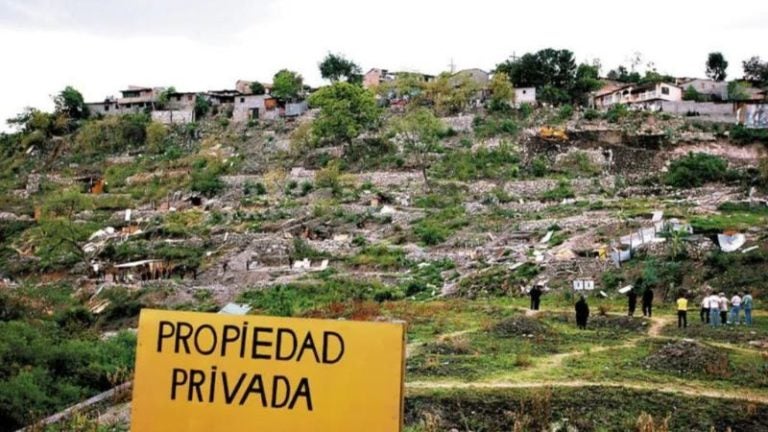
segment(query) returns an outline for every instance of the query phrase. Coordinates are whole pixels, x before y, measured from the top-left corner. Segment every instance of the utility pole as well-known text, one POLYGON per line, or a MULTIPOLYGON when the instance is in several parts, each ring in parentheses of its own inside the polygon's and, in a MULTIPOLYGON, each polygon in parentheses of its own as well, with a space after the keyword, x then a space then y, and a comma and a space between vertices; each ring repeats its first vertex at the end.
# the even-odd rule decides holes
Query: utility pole
POLYGON ((454 60, 452 57, 449 64, 450 73, 452 74, 455 73, 455 65, 454 60))

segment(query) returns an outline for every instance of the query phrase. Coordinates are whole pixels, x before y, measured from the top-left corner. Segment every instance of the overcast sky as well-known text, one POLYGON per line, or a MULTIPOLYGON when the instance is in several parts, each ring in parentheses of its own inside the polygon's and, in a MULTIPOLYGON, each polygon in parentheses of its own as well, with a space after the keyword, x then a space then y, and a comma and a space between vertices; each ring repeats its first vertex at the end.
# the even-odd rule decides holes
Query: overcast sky
POLYGON ((573 49, 579 62, 600 58, 604 73, 621 63, 627 64, 632 53, 641 51, 646 62, 652 61, 659 71, 679 76, 703 76, 707 53, 721 50, 730 63, 729 78, 741 76, 741 61, 755 54, 768 59, 768 0, 742 0, 732 3, 696 0, 652 0, 630 3, 594 0, 536 0, 532 1, 486 0, 461 1, 447 0, 0 0, 0 120, 4 121, 28 106, 51 109, 50 95, 71 84, 90 101, 100 100, 131 84, 153 86, 173 86, 182 91, 233 88, 236 79, 254 79, 269 82, 276 71, 286 67, 300 72, 311 85, 322 84, 316 65, 328 51, 343 53, 367 70, 373 66, 435 73, 448 69, 452 60, 458 69, 473 67, 490 69, 509 56, 549 47, 573 49))

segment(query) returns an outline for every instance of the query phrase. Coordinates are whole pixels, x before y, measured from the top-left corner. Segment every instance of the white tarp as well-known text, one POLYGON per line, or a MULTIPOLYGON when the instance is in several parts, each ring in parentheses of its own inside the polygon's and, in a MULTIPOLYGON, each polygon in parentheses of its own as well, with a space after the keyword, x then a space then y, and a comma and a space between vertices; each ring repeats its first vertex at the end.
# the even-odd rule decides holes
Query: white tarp
POLYGON ((651 221, 655 223, 660 222, 662 221, 663 217, 663 211, 654 211, 653 214, 652 219, 651 221))
POLYGON ((551 230, 546 233, 546 234, 540 241, 539 243, 542 244, 548 243, 552 237, 554 231, 551 230))
POLYGON ((746 240, 745 236, 742 234, 727 235, 723 234, 718 234, 718 242, 722 251, 725 252, 733 252, 737 250, 743 246, 746 240))
POLYGON ((634 285, 628 285, 624 287, 623 287, 618 290, 619 293, 624 294, 625 294, 632 290, 633 286, 634 285))
POLYGON ((251 310, 251 306, 244 304, 229 303, 223 307, 218 313, 220 314, 235 315, 245 315, 251 310))
POLYGON ((743 255, 744 254, 748 253, 759 248, 759 246, 752 246, 743 250, 742 251, 743 255))

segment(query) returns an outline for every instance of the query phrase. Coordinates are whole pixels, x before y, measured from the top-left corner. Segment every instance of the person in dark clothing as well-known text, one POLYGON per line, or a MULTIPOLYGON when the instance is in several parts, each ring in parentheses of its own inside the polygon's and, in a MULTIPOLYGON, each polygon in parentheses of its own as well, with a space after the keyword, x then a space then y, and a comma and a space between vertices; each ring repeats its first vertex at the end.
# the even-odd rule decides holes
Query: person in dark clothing
POLYGON ((578 329, 586 329, 587 324, 589 315, 589 307, 583 294, 575 305, 576 319, 578 329))
POLYGON ((637 297, 637 293, 633 287, 627 294, 628 300, 628 316, 632 317, 634 314, 636 309, 637 297))
POLYGON ((646 288, 643 294, 642 298, 643 316, 652 317, 652 306, 654 295, 652 288, 646 288))
POLYGON ((531 298, 531 303, 530 310, 539 310, 540 304, 540 299, 543 293, 540 285, 536 283, 530 291, 529 294, 531 298))

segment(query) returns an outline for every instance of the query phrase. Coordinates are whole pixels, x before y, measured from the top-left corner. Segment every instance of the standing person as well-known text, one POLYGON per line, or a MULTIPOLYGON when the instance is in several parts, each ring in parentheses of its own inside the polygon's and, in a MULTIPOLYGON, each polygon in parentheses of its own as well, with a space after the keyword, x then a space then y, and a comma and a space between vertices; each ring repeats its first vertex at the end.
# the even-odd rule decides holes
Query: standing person
POLYGON ((647 287, 644 292, 642 296, 643 316, 652 317, 652 306, 654 295, 653 290, 649 287, 647 287))
POLYGON ((634 314, 636 309, 637 297, 637 293, 634 287, 627 293, 628 301, 628 316, 632 317, 634 314))
POLYGON ((586 329, 587 324, 589 315, 589 307, 584 296, 585 295, 581 295, 579 301, 575 305, 576 317, 577 327, 580 329, 586 329))
POLYGON ((683 292, 681 292, 676 301, 677 305, 678 324, 678 328, 687 328, 687 315, 688 301, 683 292))
POLYGON ((530 290, 529 294, 531 298, 531 304, 530 309, 535 311, 539 310, 540 304, 540 299, 543 292, 540 284, 534 284, 533 288, 530 290))
POLYGON ((720 305, 719 296, 713 292, 708 298, 709 299, 708 303, 710 312, 710 326, 715 327, 720 326, 720 305))
POLYGON ((700 319, 702 324, 708 324, 709 322, 709 294, 705 294, 702 299, 701 304, 700 315, 700 319))
POLYGON ((752 325, 752 315, 753 299, 750 293, 744 292, 742 299, 742 306, 744 310, 745 318, 745 325, 752 325))
POLYGON ((742 301, 742 299, 738 292, 730 299, 731 305, 730 323, 734 325, 740 324, 740 312, 742 301))
POLYGON ((724 292, 721 292, 718 299, 720 315, 720 322, 723 326, 727 324, 728 306, 728 300, 724 292))

